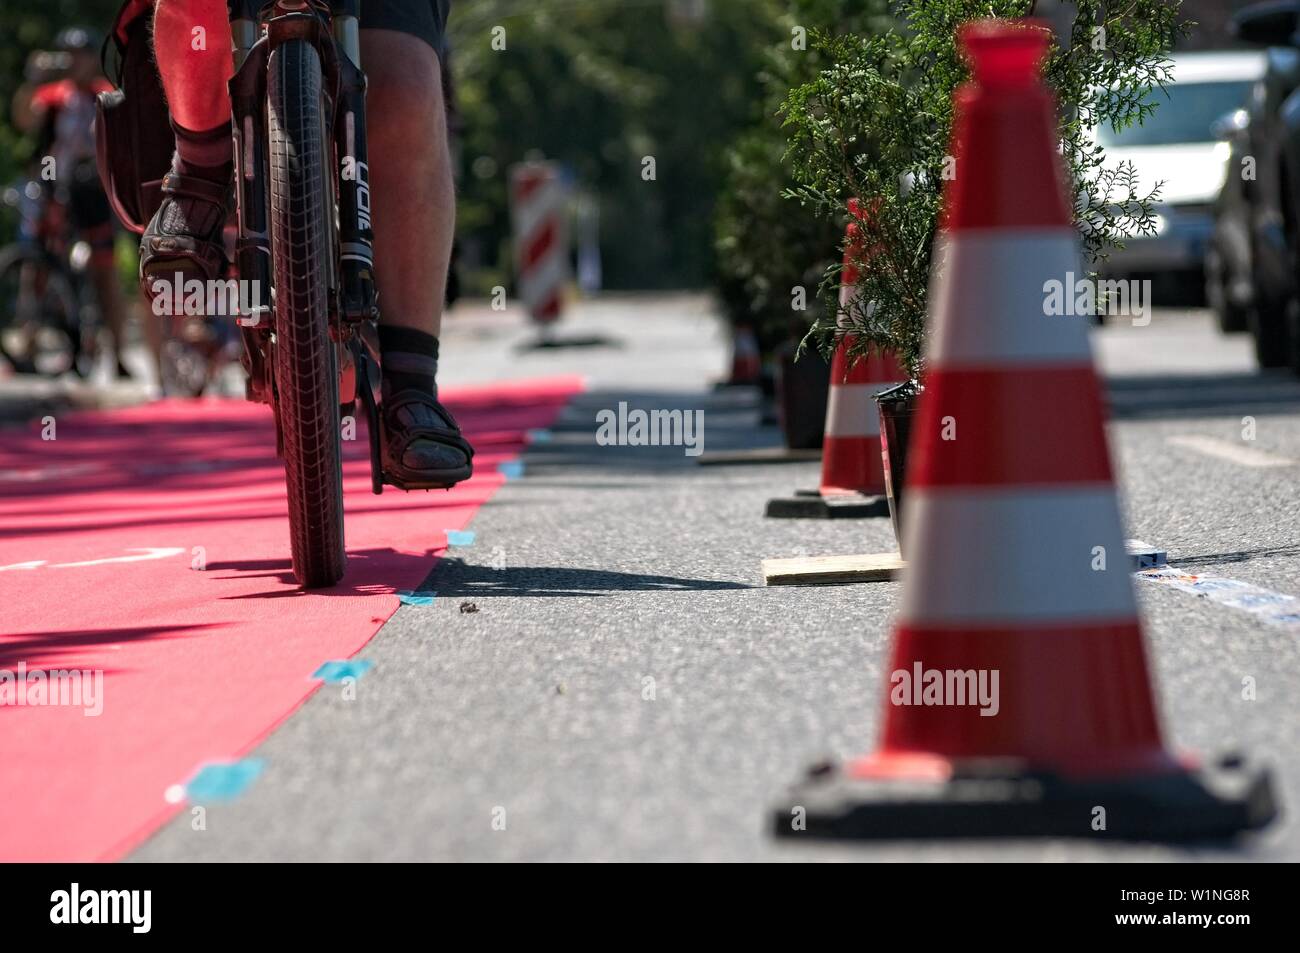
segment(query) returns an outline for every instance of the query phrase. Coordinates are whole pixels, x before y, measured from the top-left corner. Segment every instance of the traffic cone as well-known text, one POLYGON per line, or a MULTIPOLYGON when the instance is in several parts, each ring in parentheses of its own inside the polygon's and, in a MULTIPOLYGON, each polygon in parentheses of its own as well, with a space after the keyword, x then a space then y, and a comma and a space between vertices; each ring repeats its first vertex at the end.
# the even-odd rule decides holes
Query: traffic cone
MULTIPOLYGON (((908 379, 894 355, 875 350, 852 364, 848 356, 857 344, 856 336, 846 332, 842 337, 833 358, 828 402, 826 435, 823 447, 823 464, 819 491, 824 496, 855 494, 880 497, 885 491, 881 451, 879 418, 873 395, 908 379)), ((859 259, 869 264, 871 254, 862 250, 860 222, 863 218, 859 200, 855 198, 848 201, 850 221, 847 227, 847 244, 840 293, 841 310, 845 308, 856 292, 859 259)))
MULTIPOLYGON (((857 344, 856 336, 847 331, 842 334, 831 362, 820 484, 816 490, 797 490, 794 497, 768 500, 766 516, 780 518, 857 518, 889 515, 881 453, 879 417, 873 395, 908 378, 894 357, 874 350, 852 362, 849 356, 857 344)), ((871 259, 861 245, 862 210, 857 197, 848 201, 849 213, 840 288, 841 312, 856 293, 858 262, 871 259)))
POLYGON ((729 377, 720 384, 724 387, 753 386, 760 384, 762 371, 760 350, 754 330, 746 325, 735 325, 732 331, 732 357, 729 377))
POLYGON ((914 427, 903 529, 909 562, 894 640, 881 744, 874 753, 837 769, 824 767, 773 816, 774 832, 793 837, 1080 836, 1162 840, 1221 837, 1266 824, 1276 814, 1269 776, 1237 759, 1203 769, 1169 752, 1162 741, 1132 585, 1104 428, 1104 411, 1083 320, 1047 315, 1047 282, 1082 272, 1056 141, 1054 102, 1037 77, 1047 49, 1047 32, 1033 24, 981 21, 964 25, 959 36, 974 76, 955 96, 954 139, 958 173, 946 191, 931 295, 934 336, 914 427))

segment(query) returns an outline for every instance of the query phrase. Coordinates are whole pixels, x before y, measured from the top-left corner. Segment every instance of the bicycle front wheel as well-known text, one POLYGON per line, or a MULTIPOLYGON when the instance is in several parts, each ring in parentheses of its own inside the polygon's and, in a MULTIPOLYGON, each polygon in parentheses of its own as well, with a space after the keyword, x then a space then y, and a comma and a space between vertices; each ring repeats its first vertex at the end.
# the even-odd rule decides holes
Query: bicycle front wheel
POLYGON ((271 232, 275 294, 273 364, 287 486, 293 570, 303 588, 327 587, 341 580, 345 566, 337 360, 328 325, 327 290, 328 255, 326 205, 329 194, 321 63, 316 49, 303 40, 290 40, 277 47, 270 56, 268 89, 269 109, 271 232))

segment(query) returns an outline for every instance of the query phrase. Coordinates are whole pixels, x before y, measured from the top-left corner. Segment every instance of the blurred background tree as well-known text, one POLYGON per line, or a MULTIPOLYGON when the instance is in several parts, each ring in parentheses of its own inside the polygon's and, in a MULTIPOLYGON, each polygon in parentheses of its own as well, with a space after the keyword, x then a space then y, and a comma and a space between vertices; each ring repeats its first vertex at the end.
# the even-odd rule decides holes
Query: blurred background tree
POLYGON ((821 304, 817 291, 823 275, 838 256, 844 225, 784 196, 795 184, 787 154, 788 138, 777 114, 790 89, 809 81, 830 64, 823 50, 811 41, 814 30, 826 35, 875 34, 888 29, 895 22, 888 12, 888 0, 793 0, 779 16, 778 39, 765 50, 758 78, 761 93, 759 116, 726 152, 726 167, 715 222, 716 286, 727 319, 753 327, 762 353, 769 354, 785 340, 802 337, 821 304), (807 310, 797 308, 795 288, 805 289, 801 299, 807 310))
POLYGON ((463 259, 472 287, 500 283, 508 271, 507 169, 531 155, 564 163, 582 190, 599 198, 604 286, 615 289, 705 286, 712 274, 711 215, 726 169, 725 151, 741 129, 759 118, 762 90, 758 75, 769 48, 781 38, 783 2, 771 0, 478 0, 453 6, 450 28, 452 64, 463 123, 459 213, 463 259), (655 158, 655 180, 642 179, 643 159, 655 158), (505 50, 492 49, 493 29, 504 27, 505 50))
MULTIPOLYGON (((454 0, 449 29, 464 132, 460 155, 459 231, 470 292, 509 282, 507 169, 534 154, 565 163, 579 189, 599 200, 604 284, 612 289, 702 287, 716 280, 730 309, 789 309, 790 276, 804 273, 827 254, 826 236, 838 231, 778 195, 785 182, 783 135, 773 113, 782 91, 808 78, 820 54, 791 48, 793 27, 832 32, 867 31, 886 0, 454 0), (655 157, 656 180, 642 180, 642 159, 655 157), (504 27, 506 50, 492 49, 493 27, 504 27)), ((7 0, 0 8, 0 182, 14 181, 33 148, 9 123, 10 104, 31 51, 48 47, 59 28, 80 23, 107 30, 120 0, 7 0)), ((1237 8, 1246 0, 1185 0, 1187 10, 1206 20, 1206 8, 1237 8)))

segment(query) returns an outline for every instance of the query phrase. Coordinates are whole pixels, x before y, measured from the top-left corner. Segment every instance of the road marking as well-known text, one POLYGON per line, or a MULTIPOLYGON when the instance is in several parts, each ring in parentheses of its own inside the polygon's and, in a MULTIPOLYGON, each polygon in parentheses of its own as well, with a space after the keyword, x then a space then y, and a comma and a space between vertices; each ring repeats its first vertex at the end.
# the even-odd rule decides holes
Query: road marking
POLYGON ((354 680, 358 679, 372 668, 374 663, 370 660, 362 659, 360 660, 332 660, 324 663, 312 674, 311 679, 320 679, 329 684, 335 684, 343 682, 349 678, 354 680))
POLYGON ((1137 577, 1196 595, 1218 604, 1250 613, 1266 624, 1293 629, 1300 629, 1300 600, 1293 596, 1275 592, 1247 583, 1215 576, 1188 572, 1172 566, 1138 572, 1137 577))
POLYGON ((142 554, 140 555, 111 557, 72 563, 54 564, 49 568, 72 568, 114 563, 129 563, 168 558, 183 553, 185 549, 169 547, 167 548, 152 547, 131 549, 127 551, 142 554))
POLYGON ((1269 468, 1295 466, 1296 461, 1215 438, 1195 435, 1179 435, 1166 438, 1167 443, 1199 452, 1212 457, 1245 466, 1257 468, 1269 468))
POLYGON ((218 803, 233 801, 242 795, 263 772, 266 762, 260 758, 247 758, 229 762, 206 762, 182 785, 170 785, 164 793, 164 799, 170 803, 179 803, 182 799, 194 804, 218 803))
POLYGON ((4 566, 0 566, 0 572, 12 570, 29 570, 38 568, 46 563, 46 560, 37 560, 27 562, 12 564, 4 566))

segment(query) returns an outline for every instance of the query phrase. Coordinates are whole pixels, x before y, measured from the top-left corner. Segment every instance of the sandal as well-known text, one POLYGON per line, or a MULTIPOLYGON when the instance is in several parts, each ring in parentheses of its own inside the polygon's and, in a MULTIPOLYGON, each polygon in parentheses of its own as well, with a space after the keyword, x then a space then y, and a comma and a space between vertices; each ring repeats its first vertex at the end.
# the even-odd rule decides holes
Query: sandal
POLYGON ((385 398, 381 406, 381 460, 386 481, 404 490, 447 488, 472 476, 473 447, 463 436, 459 426, 448 410, 429 393, 416 389, 405 389, 385 398))

